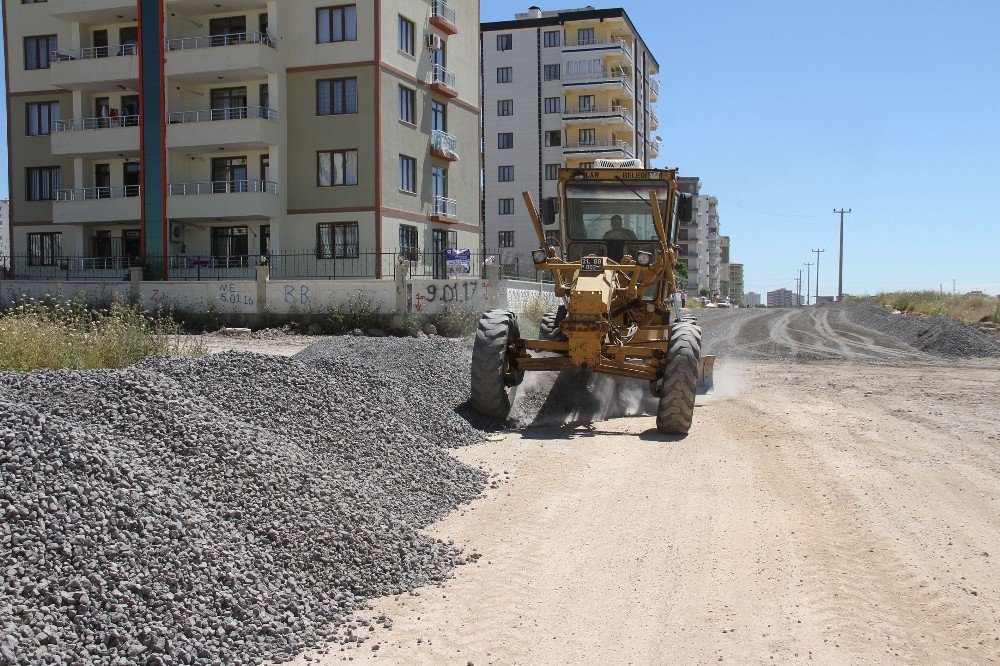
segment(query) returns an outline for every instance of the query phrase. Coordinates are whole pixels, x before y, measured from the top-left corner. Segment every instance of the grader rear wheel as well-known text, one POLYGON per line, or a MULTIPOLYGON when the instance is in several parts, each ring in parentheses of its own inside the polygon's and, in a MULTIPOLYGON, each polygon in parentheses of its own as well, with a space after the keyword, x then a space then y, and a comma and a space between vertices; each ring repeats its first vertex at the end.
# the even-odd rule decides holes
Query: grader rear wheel
POLYGON ((681 435, 689 432, 693 419, 701 350, 701 329, 690 322, 683 321, 671 327, 665 373, 660 389, 660 396, 657 417, 657 430, 665 434, 681 435))
POLYGON ((543 316, 539 326, 539 339, 547 341, 564 341, 568 338, 561 332, 561 322, 565 315, 565 311, 561 312, 558 310, 547 313, 543 316))
POLYGON ((482 415, 495 418, 505 418, 510 410, 516 386, 515 379, 517 375, 511 367, 510 344, 520 339, 516 315, 507 310, 494 310, 486 313, 481 317, 474 343, 471 370, 471 404, 482 415))

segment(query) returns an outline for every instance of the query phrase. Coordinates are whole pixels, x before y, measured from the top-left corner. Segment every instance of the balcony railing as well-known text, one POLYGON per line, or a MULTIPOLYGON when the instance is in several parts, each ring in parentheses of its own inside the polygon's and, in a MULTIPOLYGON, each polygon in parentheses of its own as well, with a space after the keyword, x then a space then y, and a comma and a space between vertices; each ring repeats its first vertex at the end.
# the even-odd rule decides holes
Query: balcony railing
POLYGON ((657 126, 659 125, 659 119, 658 114, 653 110, 651 108, 649 112, 650 116, 650 124, 657 126))
POLYGON ((138 54, 138 46, 135 44, 122 44, 97 47, 92 47, 75 50, 56 50, 51 52, 50 57, 53 62, 61 62, 125 56, 134 56, 138 54))
POLYGON ((260 180, 237 180, 233 181, 218 181, 169 184, 169 196, 208 195, 238 193, 263 193, 277 195, 278 191, 277 183, 260 180))
POLYGON ((634 121, 631 109, 623 106, 613 106, 611 107, 596 107, 580 109, 576 110, 568 109, 563 113, 564 120, 569 120, 573 118, 594 118, 602 116, 620 116, 627 124, 633 124, 634 121))
POLYGON ((438 17, 452 24, 456 24, 456 12, 450 5, 442 0, 432 0, 432 17, 438 17))
POLYGON ((432 84, 442 85, 453 90, 456 89, 457 78, 454 72, 440 65, 434 64, 432 70, 432 84))
POLYGON ((620 83, 629 90, 633 90, 633 84, 631 74, 626 71, 618 69, 610 70, 603 69, 598 72, 566 73, 563 77, 563 82, 586 81, 591 81, 595 83, 620 83))
POLYGON ((441 130, 433 130, 431 134, 432 140, 431 146, 433 151, 451 155, 458 156, 457 148, 458 142, 457 137, 441 130))
POLYGON ((274 122, 278 121, 278 113, 270 108, 256 106, 258 107, 241 107, 192 111, 169 112, 168 117, 168 124, 179 124, 260 118, 274 122))
POLYGON ((567 143, 564 147, 564 151, 608 152, 621 151, 629 157, 634 157, 634 152, 632 146, 623 140, 617 140, 615 141, 599 141, 587 142, 567 143))
POLYGON ((140 195, 141 190, 139 185, 129 185, 118 187, 99 187, 68 189, 60 189, 55 192, 55 201, 59 202, 82 201, 104 199, 118 199, 123 198, 136 197, 140 195))
POLYGON ((176 51, 227 46, 247 44, 259 44, 274 47, 274 43, 268 34, 258 32, 243 33, 177 38, 166 40, 165 47, 167 51, 176 51))
POLYGON ((601 48, 611 46, 617 46, 622 53, 626 57, 631 61, 634 58, 631 50, 631 44, 622 38, 614 37, 604 40, 598 40, 568 41, 563 44, 563 50, 585 50, 588 48, 601 48))
POLYGON ((648 81, 650 89, 651 95, 658 98, 660 88, 657 80, 649 77, 648 81))
POLYGON ((70 132, 103 129, 115 129, 135 127, 139 125, 139 115, 126 115, 120 116, 76 119, 54 121, 53 128, 53 132, 70 132))
POLYGON ((456 200, 439 196, 435 196, 433 201, 434 211, 434 215, 440 217, 457 218, 457 210, 458 206, 456 200))

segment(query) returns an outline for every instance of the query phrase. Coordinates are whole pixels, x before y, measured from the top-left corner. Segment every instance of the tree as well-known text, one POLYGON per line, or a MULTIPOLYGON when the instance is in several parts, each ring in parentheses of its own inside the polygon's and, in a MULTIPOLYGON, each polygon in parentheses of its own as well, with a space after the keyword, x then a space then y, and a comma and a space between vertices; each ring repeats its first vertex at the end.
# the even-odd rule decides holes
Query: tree
POLYGON ((679 262, 674 265, 675 280, 679 288, 685 288, 689 276, 688 272, 688 268, 686 263, 679 262))
POLYGON ((699 292, 700 295, 705 297, 710 296, 711 293, 709 289, 705 288, 702 288, 699 292))

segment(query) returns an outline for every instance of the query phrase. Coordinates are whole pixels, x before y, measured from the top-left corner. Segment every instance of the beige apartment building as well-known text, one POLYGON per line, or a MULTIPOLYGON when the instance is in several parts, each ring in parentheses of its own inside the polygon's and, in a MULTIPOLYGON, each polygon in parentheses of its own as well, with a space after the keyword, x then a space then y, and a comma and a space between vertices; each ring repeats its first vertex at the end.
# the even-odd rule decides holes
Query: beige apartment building
POLYGON ((414 273, 441 274, 446 248, 480 248, 478 1, 449 4, 441 0, 388 0, 347 4, 317 0, 35 0, 4 0, 9 114, 11 200, 15 273, 49 267, 118 270, 142 256, 153 277, 180 277, 201 268, 244 269, 264 260, 287 275, 386 277, 399 256, 412 262, 414 273))
POLYGON ((587 8, 546 11, 533 7, 508 21, 482 23, 483 119, 484 145, 484 223, 486 247, 519 257, 530 267, 530 253, 539 244, 522 199, 522 191, 529 191, 536 202, 555 195, 559 167, 589 167, 600 158, 637 159, 647 167, 659 154, 658 117, 652 106, 659 98, 658 65, 625 10, 587 8))

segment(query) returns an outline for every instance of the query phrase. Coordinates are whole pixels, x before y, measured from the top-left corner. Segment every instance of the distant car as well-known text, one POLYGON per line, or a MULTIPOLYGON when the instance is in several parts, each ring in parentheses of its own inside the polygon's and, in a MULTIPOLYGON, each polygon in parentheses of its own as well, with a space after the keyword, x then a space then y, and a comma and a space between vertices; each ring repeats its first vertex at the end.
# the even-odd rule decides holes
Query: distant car
POLYGON ((729 308, 733 307, 729 299, 722 299, 717 303, 717 307, 720 308, 729 308))

